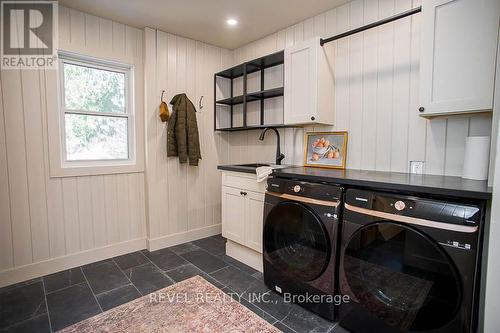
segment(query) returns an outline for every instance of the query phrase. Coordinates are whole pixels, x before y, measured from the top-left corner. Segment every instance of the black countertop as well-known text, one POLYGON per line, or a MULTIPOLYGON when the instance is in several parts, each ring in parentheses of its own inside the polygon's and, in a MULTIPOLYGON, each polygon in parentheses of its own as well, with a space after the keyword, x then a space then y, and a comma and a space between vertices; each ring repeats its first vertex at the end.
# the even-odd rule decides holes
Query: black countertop
POLYGON ((273 175, 278 177, 299 179, 305 181, 327 182, 342 185, 346 185, 362 187, 367 187, 375 189, 403 191, 426 194, 450 196, 463 198, 487 200, 491 199, 492 193, 492 188, 487 186, 487 181, 479 181, 463 179, 459 177, 431 175, 421 175, 402 173, 372 171, 354 170, 342 170, 308 167, 291 167, 289 168, 274 170, 273 175))
MULTIPOLYGON (((216 168, 219 170, 227 171, 240 172, 254 174, 256 174, 256 168, 243 164, 240 164, 236 165, 220 165, 216 168)), ((259 162, 256 164, 260 164, 263 166, 270 166, 274 168, 275 170, 285 168, 294 168, 297 166, 289 165, 276 165, 265 162, 259 162)))
POLYGON ((240 172, 254 174, 256 174, 256 169, 252 167, 247 167, 239 165, 220 165, 216 168, 219 170, 227 171, 240 172))
MULTIPOLYGON (((283 168, 274 170, 272 175, 278 177, 299 179, 305 181, 327 182, 342 185, 347 185, 361 187, 367 187, 375 189, 403 191, 425 194, 441 195, 465 198, 487 200, 491 199, 492 193, 492 188, 487 186, 487 181, 481 181, 462 179, 461 177, 430 175, 420 175, 403 173, 372 171, 356 170, 352 169, 342 170, 321 168, 307 167, 287 166, 283 168)), ((247 167, 239 165, 222 165, 217 168, 221 170, 255 174, 255 168, 247 167)))

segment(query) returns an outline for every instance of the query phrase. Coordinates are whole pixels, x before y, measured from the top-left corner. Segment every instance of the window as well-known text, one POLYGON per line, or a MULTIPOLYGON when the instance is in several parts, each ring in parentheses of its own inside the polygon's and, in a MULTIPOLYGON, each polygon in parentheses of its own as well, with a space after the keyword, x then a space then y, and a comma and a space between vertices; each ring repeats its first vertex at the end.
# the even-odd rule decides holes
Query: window
POLYGON ((134 132, 132 100, 132 70, 130 66, 80 56, 60 54, 61 114, 61 155, 63 167, 82 166, 97 166, 130 164, 134 159, 134 132))

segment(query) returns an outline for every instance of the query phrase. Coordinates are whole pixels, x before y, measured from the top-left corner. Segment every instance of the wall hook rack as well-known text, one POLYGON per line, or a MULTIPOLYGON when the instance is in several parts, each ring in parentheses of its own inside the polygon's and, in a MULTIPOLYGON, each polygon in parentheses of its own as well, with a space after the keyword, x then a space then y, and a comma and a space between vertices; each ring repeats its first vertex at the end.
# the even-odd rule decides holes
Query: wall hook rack
POLYGON ((199 108, 200 112, 202 110, 204 106, 203 105, 203 100, 204 96, 202 95, 199 100, 199 108))

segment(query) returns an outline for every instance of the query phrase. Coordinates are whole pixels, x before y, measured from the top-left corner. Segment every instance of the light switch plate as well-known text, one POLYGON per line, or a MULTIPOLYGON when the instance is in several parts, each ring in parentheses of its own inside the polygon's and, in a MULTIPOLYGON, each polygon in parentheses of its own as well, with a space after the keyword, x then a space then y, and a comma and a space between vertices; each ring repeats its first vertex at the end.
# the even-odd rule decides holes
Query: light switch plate
POLYGON ((426 162, 422 161, 410 161, 410 173, 415 174, 423 174, 424 164, 426 162))

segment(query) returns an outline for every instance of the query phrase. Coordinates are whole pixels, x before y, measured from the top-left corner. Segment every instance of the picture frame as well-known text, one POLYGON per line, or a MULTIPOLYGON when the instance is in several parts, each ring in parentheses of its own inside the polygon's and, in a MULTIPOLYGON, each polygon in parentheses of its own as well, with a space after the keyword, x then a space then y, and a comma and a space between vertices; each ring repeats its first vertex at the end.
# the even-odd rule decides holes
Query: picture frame
POLYGON ((306 132, 304 139, 304 166, 340 169, 345 169, 346 165, 346 161, 348 137, 348 131, 335 131, 333 132, 306 132))

